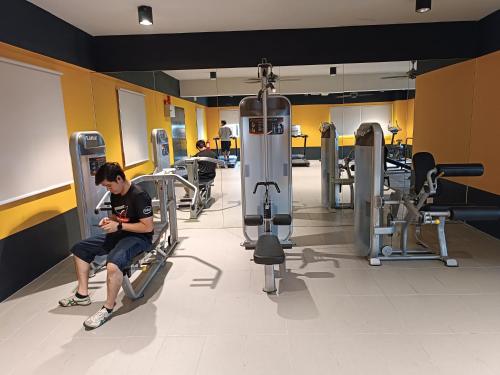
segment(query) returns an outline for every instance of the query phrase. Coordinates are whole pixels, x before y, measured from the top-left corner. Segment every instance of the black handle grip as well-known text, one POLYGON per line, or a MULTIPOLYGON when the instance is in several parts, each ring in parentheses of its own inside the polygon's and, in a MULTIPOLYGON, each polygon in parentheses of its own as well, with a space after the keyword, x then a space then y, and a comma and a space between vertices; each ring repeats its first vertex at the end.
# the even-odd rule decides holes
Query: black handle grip
POLYGON ((260 181, 262 182, 257 182, 254 188, 253 193, 254 194, 255 194, 258 188, 258 186, 265 186, 267 190, 268 185, 269 186, 271 186, 271 185, 275 187, 278 193, 280 193, 280 191, 279 187, 277 183, 272 181, 268 182, 260 181))

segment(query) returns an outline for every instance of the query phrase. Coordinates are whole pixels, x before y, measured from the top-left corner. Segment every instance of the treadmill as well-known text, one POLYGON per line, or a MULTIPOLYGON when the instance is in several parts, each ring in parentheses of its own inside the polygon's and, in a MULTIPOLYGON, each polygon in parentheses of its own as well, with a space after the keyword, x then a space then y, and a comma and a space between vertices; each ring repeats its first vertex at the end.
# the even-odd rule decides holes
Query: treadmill
POLYGON ((307 141, 308 135, 304 134, 301 133, 301 130, 300 125, 293 125, 292 128, 292 135, 291 133, 292 138, 302 138, 304 143, 303 144, 303 154, 293 154, 293 152, 291 156, 292 160, 292 166, 295 167, 308 167, 310 166, 310 162, 306 158, 306 153, 307 141))
MULTIPOLYGON (((231 135, 231 139, 234 140, 235 144, 235 149, 236 155, 229 155, 229 159, 226 163, 227 168, 234 168, 236 165, 237 161, 239 161, 239 153, 237 137, 231 135)), ((218 160, 225 161, 223 154, 222 156, 222 152, 219 148, 219 143, 220 139, 221 138, 217 137, 212 138, 214 139, 216 147, 216 151, 218 158, 218 160)))

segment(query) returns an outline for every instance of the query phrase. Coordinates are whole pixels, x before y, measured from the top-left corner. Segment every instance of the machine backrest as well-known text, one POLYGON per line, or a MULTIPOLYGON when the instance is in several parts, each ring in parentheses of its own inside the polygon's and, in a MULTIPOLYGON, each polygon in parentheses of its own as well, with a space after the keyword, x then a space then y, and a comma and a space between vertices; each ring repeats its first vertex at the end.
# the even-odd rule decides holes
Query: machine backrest
POLYGON ((429 170, 434 169, 436 165, 434 158, 432 154, 428 152, 419 152, 414 154, 412 160, 415 177, 415 185, 414 189, 417 194, 419 193, 427 179, 427 174, 429 170))

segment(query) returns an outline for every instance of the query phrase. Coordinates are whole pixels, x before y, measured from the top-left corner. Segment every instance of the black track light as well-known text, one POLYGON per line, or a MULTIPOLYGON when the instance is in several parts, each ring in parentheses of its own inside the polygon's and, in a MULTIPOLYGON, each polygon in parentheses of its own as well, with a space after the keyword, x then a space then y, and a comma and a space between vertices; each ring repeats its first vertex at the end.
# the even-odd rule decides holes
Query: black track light
POLYGON ((330 76, 335 76, 337 73, 337 68, 335 67, 330 67, 330 76))
POLYGON ((425 13, 430 11, 431 9, 431 0, 416 0, 416 7, 415 9, 417 13, 425 13))
POLYGON ((152 7, 143 5, 138 7, 138 11, 139 23, 142 25, 149 26, 153 24, 153 22, 152 7))
POLYGON ((216 71, 211 71, 210 74, 210 78, 211 80, 215 80, 217 77, 216 71))

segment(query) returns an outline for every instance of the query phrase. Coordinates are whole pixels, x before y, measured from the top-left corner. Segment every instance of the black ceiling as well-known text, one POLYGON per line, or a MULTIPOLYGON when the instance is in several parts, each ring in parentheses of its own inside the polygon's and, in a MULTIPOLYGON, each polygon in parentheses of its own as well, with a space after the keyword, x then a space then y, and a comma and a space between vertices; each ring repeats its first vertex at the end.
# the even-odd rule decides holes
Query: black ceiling
POLYGON ((348 27, 286 30, 172 34, 93 37, 30 3, 24 0, 3 0, 0 27, 0 41, 91 69, 104 72, 150 70, 237 67, 256 65, 263 56, 276 65, 296 65, 368 62, 422 59, 472 58, 500 49, 500 10, 477 22, 458 22, 348 27))

